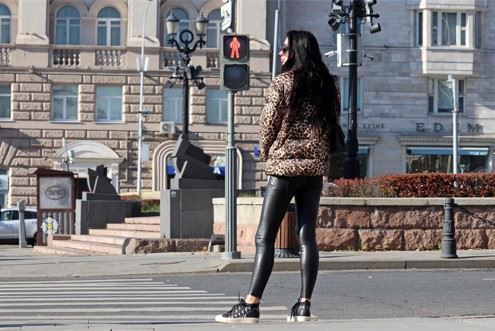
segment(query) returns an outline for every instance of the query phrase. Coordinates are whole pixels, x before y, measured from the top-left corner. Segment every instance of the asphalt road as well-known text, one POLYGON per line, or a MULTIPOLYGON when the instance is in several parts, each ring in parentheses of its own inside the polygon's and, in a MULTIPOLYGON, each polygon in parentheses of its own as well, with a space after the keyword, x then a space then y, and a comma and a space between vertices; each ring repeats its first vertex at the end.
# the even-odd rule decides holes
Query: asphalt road
MULTIPOLYGON (((437 270, 433 271, 363 271, 341 272, 320 272, 313 298, 312 313, 323 319, 347 319, 441 317, 464 316, 495 316, 495 270, 437 270)), ((213 293, 223 293, 228 296, 244 295, 248 289, 250 280, 250 273, 231 273, 229 274, 206 274, 171 276, 159 278, 176 284, 205 289, 213 293)), ((295 272, 277 272, 272 274, 264 295, 263 301, 266 306, 282 306, 291 307, 299 295, 299 274, 295 272)))

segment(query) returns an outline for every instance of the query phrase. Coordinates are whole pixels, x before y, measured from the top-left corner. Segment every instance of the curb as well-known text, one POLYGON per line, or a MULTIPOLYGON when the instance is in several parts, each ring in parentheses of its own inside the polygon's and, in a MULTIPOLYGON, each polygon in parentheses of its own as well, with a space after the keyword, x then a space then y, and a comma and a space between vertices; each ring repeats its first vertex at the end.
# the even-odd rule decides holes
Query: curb
MULTIPOLYGON (((482 260, 469 258, 467 259, 415 260, 391 260, 359 261, 320 261, 319 266, 319 270, 337 271, 340 270, 398 270, 405 269, 409 270, 416 269, 495 269, 495 259, 482 260)), ((251 272, 253 267, 254 262, 250 260, 242 261, 237 261, 231 260, 218 268, 218 272, 251 272)), ((299 271, 299 259, 292 259, 292 261, 285 261, 277 260, 274 265, 273 271, 299 271)))

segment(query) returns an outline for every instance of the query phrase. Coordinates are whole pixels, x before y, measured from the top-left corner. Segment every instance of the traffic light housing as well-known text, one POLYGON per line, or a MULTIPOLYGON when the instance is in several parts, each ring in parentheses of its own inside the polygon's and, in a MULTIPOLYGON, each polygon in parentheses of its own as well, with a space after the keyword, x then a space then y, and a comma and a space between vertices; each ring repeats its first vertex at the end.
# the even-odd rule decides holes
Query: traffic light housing
POLYGON ((220 73, 222 89, 233 91, 248 90, 250 87, 250 77, 249 58, 250 54, 249 47, 249 35, 227 34, 222 36, 221 72, 220 73))

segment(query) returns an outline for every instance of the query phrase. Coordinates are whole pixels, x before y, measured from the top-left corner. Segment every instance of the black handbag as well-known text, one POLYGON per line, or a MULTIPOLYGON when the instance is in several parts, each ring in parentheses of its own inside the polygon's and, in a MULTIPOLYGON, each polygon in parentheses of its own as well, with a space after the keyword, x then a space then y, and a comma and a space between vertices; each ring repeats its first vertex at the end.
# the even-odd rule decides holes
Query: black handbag
POLYGON ((340 125, 338 124, 333 124, 330 129, 329 140, 329 154, 331 155, 345 153, 346 149, 345 135, 340 125))

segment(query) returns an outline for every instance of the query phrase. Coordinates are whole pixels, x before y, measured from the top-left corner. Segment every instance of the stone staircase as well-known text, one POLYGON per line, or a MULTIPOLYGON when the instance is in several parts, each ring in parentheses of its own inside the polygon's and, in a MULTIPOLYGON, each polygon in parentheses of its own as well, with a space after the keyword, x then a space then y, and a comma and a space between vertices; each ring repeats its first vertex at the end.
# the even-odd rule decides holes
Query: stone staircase
POLYGON ((120 255, 125 254, 125 249, 126 245, 131 238, 142 239, 160 239, 160 219, 158 215, 154 217, 144 217, 126 218, 124 223, 117 223, 107 224, 107 229, 89 229, 89 235, 56 235, 49 237, 47 246, 35 246, 35 252, 43 254, 70 255, 120 255))

